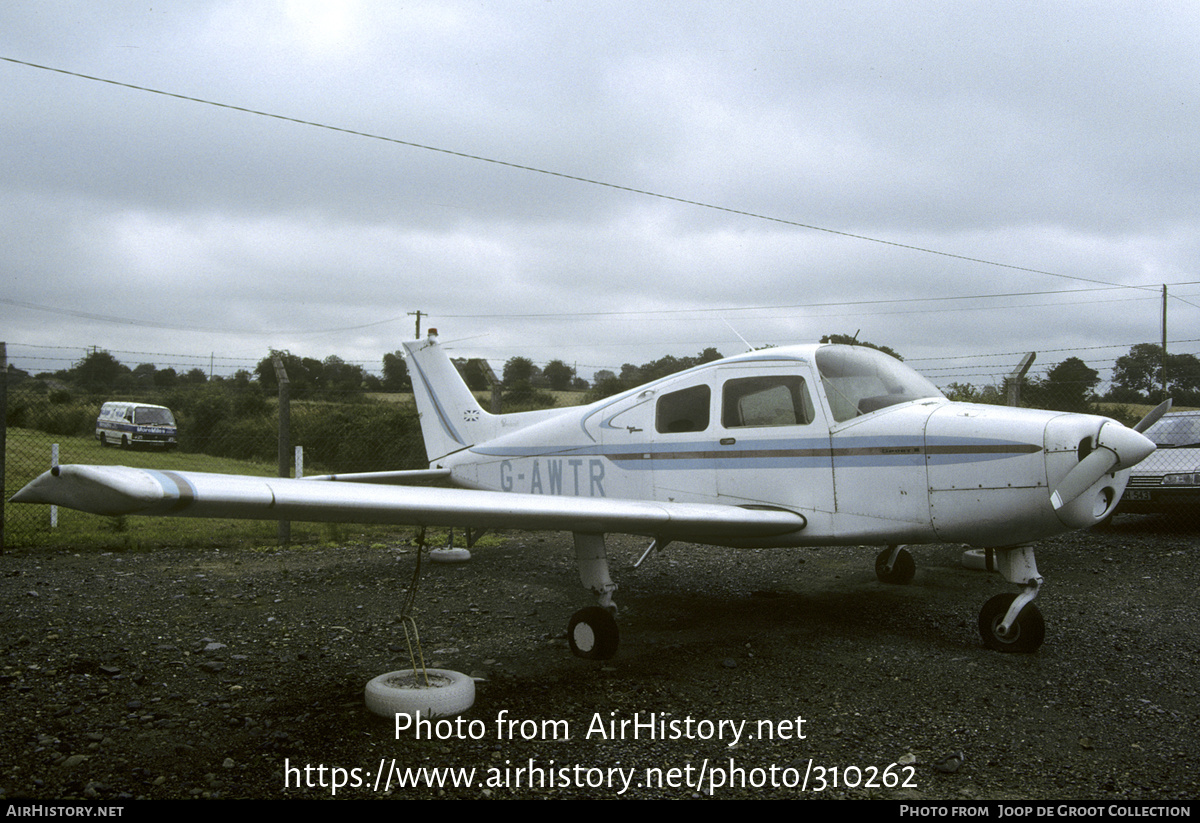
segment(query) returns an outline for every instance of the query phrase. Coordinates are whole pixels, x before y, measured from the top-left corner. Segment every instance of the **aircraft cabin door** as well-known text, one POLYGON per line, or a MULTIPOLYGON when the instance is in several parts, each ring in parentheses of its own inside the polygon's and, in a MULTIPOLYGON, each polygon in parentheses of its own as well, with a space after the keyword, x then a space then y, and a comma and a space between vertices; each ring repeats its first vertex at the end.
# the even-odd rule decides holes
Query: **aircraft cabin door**
POLYGON ((810 518, 816 513, 831 513, 834 508, 833 484, 828 422, 812 388, 812 376, 801 362, 785 361, 777 363, 755 363, 717 368, 716 390, 718 409, 716 470, 721 501, 735 505, 772 505, 800 511, 810 518))

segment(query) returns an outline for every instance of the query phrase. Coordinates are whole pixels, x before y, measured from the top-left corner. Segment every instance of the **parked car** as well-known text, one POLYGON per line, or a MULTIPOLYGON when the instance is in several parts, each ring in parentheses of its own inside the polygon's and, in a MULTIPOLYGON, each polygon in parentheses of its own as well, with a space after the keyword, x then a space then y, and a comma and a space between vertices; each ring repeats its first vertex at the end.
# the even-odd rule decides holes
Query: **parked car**
POLYGON ((96 437, 103 446, 118 445, 123 448, 148 447, 171 449, 177 446, 177 431, 176 422, 170 409, 163 406, 126 402, 105 402, 96 421, 96 437))
POLYGON ((1168 412, 1157 422, 1143 433, 1159 446, 1156 451, 1132 469, 1129 481, 1116 513, 1200 513, 1200 411, 1168 412))

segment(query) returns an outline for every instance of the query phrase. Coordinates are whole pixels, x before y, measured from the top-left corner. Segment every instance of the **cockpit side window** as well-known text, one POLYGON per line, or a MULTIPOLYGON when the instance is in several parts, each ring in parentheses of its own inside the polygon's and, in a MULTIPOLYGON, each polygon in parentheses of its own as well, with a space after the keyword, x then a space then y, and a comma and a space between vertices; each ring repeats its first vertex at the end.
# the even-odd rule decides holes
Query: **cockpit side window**
POLYGON ((798 375, 769 375, 728 380, 723 386, 722 403, 722 425, 727 428, 807 425, 814 420, 813 404, 804 379, 798 375))
POLYGON ((659 433, 699 432, 707 429, 709 424, 711 391, 708 385, 699 385, 664 395, 658 399, 656 407, 656 428, 659 433))

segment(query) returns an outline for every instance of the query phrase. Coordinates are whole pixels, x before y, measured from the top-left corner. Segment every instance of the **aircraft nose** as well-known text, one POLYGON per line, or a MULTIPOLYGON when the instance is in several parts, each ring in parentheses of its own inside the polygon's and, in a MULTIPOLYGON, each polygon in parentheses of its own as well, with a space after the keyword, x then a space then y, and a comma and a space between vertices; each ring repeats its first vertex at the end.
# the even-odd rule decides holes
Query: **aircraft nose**
POLYGON ((1088 503, 1085 493, 1109 475, 1131 468, 1155 450, 1155 444, 1141 434, 1114 421, 1087 416, 1064 415, 1047 425, 1047 466, 1051 484, 1051 504, 1063 516, 1065 508, 1081 497, 1085 502, 1075 507, 1089 517, 1101 517, 1120 496, 1120 488, 1114 483, 1108 483, 1095 500, 1088 503), (1079 444, 1072 449, 1072 441, 1079 444))
POLYGON ((1102 427, 1097 445, 1110 450, 1118 457, 1114 470, 1129 469, 1149 456, 1156 448, 1156 444, 1141 433, 1117 424, 1109 422, 1102 427))

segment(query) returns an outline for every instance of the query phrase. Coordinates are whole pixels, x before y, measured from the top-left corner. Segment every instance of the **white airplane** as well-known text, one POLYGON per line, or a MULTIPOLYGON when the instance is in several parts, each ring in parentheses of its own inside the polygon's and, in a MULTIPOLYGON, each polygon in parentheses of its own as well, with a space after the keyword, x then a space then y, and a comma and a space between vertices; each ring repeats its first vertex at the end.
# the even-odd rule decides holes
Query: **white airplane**
POLYGON ((951 402, 930 382, 896 359, 866 346, 810 345, 759 350, 702 365, 586 406, 497 415, 483 411, 430 329, 428 339, 405 343, 430 469, 283 479, 106 466, 64 465, 40 476, 12 497, 17 502, 51 503, 98 514, 273 519, 558 530, 572 531, 581 581, 597 596, 597 605, 577 611, 568 624, 568 643, 579 656, 602 660, 615 654, 619 639, 605 544, 605 533, 644 534, 659 551, 675 540, 729 547, 790 547, 872 544, 888 546, 875 559, 880 581, 909 583, 916 567, 904 544, 964 543, 987 548, 988 564, 1020 589, 985 602, 978 619, 985 645, 1003 651, 1031 652, 1042 644, 1045 623, 1033 602, 1042 584, 1031 542, 1049 536, 1094 525, 1107 518, 1121 497, 1131 468, 1154 451, 1154 444, 1140 433, 1166 411, 1166 403, 1131 430, 1108 417, 951 402), (448 480, 459 489, 407 485, 432 479, 448 480))

